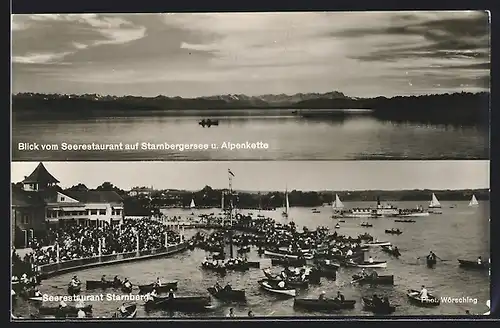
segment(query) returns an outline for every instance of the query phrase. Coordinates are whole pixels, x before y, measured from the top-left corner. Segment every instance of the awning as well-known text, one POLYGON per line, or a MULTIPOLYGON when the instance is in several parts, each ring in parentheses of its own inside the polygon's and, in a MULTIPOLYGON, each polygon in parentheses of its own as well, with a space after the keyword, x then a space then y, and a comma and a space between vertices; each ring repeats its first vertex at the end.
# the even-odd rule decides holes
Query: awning
POLYGON ((113 209, 123 209, 123 206, 112 206, 113 209))
POLYGON ((67 211, 86 211, 88 210, 84 207, 78 207, 80 208, 72 207, 63 207, 58 210, 67 211))

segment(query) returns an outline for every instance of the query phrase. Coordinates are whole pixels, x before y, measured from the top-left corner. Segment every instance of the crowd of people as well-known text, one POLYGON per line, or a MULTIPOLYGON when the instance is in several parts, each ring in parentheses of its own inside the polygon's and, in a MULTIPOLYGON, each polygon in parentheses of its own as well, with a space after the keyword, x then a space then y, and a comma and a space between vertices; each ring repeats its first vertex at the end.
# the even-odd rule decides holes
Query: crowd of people
POLYGON ((13 252, 13 264, 18 275, 19 267, 24 267, 21 271, 26 270, 25 267, 33 269, 37 266, 47 264, 66 261, 120 253, 132 252, 137 250, 137 237, 139 241, 139 251, 162 249, 165 245, 165 233, 169 244, 178 244, 181 239, 180 234, 171 230, 159 222, 147 219, 133 220, 134 219, 125 220, 120 224, 106 224, 100 227, 75 224, 69 224, 57 229, 50 229, 48 233, 49 238, 54 243, 49 247, 41 247, 41 243, 33 243, 32 252, 25 255, 23 259, 13 252))

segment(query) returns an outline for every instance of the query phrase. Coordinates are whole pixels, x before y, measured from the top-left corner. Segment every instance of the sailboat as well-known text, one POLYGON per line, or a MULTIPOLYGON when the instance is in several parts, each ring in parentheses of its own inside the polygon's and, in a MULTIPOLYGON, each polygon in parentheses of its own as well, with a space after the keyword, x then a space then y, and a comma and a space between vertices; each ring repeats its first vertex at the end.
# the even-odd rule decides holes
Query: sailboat
POLYGON ((289 213, 289 204, 288 193, 289 192, 285 191, 285 209, 282 214, 283 217, 288 217, 289 213))
POLYGON ((471 199, 471 201, 470 201, 468 206, 477 206, 479 204, 474 194, 471 199))
POLYGON ((340 199, 337 193, 335 196, 335 200, 332 205, 332 207, 335 211, 336 210, 344 208, 344 205, 340 199))
POLYGON ((439 201, 433 192, 432 196, 432 200, 430 202, 428 207, 431 208, 441 208, 441 205, 439 201))
POLYGON ((224 212, 224 192, 222 192, 221 207, 221 212, 224 212))

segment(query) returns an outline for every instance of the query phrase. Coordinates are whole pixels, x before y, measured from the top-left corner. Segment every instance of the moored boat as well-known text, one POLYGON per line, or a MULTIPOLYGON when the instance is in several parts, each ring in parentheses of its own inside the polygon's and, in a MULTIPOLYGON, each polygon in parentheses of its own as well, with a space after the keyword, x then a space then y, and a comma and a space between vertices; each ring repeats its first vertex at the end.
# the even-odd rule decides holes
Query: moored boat
POLYGON ((87 281, 86 282, 86 290, 101 289, 115 288, 119 288, 123 285, 121 280, 115 281, 95 281, 89 280, 87 281))
POLYGON ((382 315, 386 314, 390 314, 394 313, 396 309, 395 306, 388 305, 383 303, 377 304, 371 299, 366 297, 362 297, 363 304, 363 308, 368 311, 375 313, 373 314, 378 314, 382 315))
POLYGON ((207 290, 211 295, 220 300, 227 301, 229 301, 242 302, 246 300, 245 291, 243 290, 226 289, 224 288, 218 290, 217 291, 215 287, 209 287, 207 290))
POLYGON ((277 283, 271 280, 265 279, 263 279, 258 281, 259 285, 265 290, 272 293, 281 295, 285 296, 294 297, 296 296, 296 291, 295 289, 285 285, 283 288, 279 287, 277 283))
POLYGON ((386 229, 385 232, 387 234, 394 234, 399 235, 403 233, 401 230, 397 229, 396 230, 394 229, 386 229))
POLYGON ((425 307, 431 307, 440 305, 440 299, 430 294, 428 294, 428 298, 426 299, 421 299, 419 295, 420 295, 420 291, 416 290, 411 289, 413 290, 408 290, 407 296, 411 302, 417 305, 425 307))
MULTIPOLYGON (((60 309, 59 308, 58 306, 41 306, 39 309, 39 314, 44 315, 55 315, 60 311, 68 315, 72 315, 76 316, 80 308, 78 308, 74 306, 69 305, 65 307, 60 309)), ((92 313, 92 305, 88 305, 82 308, 81 309, 86 313, 92 313)))
POLYGON ((168 310, 191 311, 197 311, 206 309, 210 304, 210 297, 204 296, 193 296, 171 297, 166 296, 162 297, 155 296, 152 300, 148 300, 145 304, 146 309, 156 308, 168 310))
POLYGON ((364 262, 358 263, 353 263, 355 267, 362 268, 386 268, 387 266, 387 262, 385 261, 375 261, 371 262, 365 261, 364 262))
POLYGON ((139 293, 142 294, 150 293, 151 292, 155 289, 157 293, 166 293, 170 291, 171 290, 177 290, 178 281, 173 281, 162 284, 161 286, 158 286, 154 283, 149 284, 145 285, 139 285, 139 293))
POLYGON ((432 257, 428 257, 430 256, 426 257, 426 261, 427 267, 431 268, 435 266, 437 262, 436 258, 432 257))
POLYGON ((371 241, 373 242, 368 242, 361 244, 361 247, 369 247, 386 246, 390 246, 391 244, 391 242, 387 241, 371 241))
POLYGON ((76 286, 70 285, 69 284, 67 291, 70 296, 76 295, 80 293, 81 291, 81 285, 76 286))
POLYGON ((135 318, 137 314, 137 306, 136 304, 133 304, 126 306, 126 310, 125 313, 122 313, 118 311, 114 313, 113 318, 124 319, 126 319, 135 318))
POLYGON ((432 208, 441 208, 441 205, 435 194, 433 192, 432 197, 432 198, 430 202, 429 201, 429 206, 427 207, 432 208))
POLYGON ((360 284, 383 285, 393 285, 394 283, 394 276, 392 275, 376 275, 378 276, 368 275, 364 277, 360 275, 357 274, 352 276, 353 280, 353 282, 356 282, 360 284))
POLYGON ((355 305, 356 301, 354 300, 343 300, 343 301, 335 299, 318 299, 296 298, 294 301, 294 307, 299 307, 307 310, 318 311, 338 310, 345 309, 353 309, 355 305))
POLYGON ((489 269, 489 264, 484 262, 480 263, 480 264, 476 261, 471 261, 458 259, 459 265, 460 267, 465 268, 481 270, 485 270, 489 269))
POLYGON ((381 250, 386 253, 391 255, 397 258, 400 256, 401 256, 401 254, 397 248, 392 248, 392 246, 385 246, 381 247, 381 250))

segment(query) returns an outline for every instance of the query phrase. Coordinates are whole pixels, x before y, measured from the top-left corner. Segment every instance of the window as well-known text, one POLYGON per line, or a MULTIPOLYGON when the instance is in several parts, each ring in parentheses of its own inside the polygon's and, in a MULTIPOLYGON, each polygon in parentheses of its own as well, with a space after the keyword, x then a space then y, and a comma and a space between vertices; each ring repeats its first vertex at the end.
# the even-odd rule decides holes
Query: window
POLYGON ((96 210, 90 210, 90 215, 97 215, 98 213, 98 211, 96 210))
POLYGON ((61 197, 60 200, 62 202, 66 201, 65 200, 65 197, 61 197))
POLYGON ((22 219, 23 224, 28 224, 30 223, 30 219, 29 215, 25 214, 23 214, 22 219))
POLYGON ((103 209, 99 210, 99 215, 106 215, 106 210, 101 210, 103 209))

